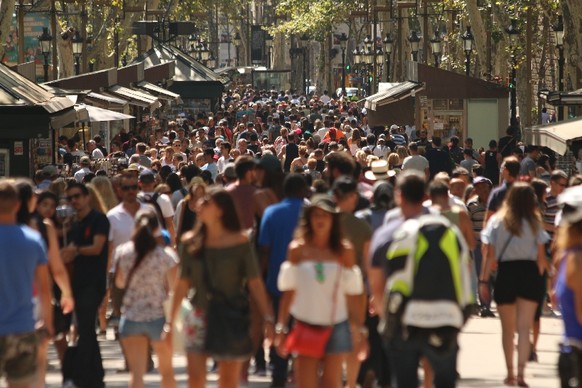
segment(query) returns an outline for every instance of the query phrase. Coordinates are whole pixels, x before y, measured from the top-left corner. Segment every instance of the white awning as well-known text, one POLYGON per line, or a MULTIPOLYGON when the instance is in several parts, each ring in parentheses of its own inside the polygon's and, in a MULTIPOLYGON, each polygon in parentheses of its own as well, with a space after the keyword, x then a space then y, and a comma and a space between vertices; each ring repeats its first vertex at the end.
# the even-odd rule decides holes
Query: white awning
POLYGON ((157 97, 150 94, 144 91, 140 91, 132 88, 128 88, 117 85, 115 85, 111 87, 110 86, 109 91, 113 93, 121 96, 128 99, 130 104, 141 106, 145 104, 152 110, 159 108, 161 105, 157 97))
POLYGON ((85 122, 100 122, 115 121, 131 119, 136 118, 133 116, 118 112, 89 105, 78 105, 74 108, 78 109, 82 109, 86 111, 87 115, 86 119, 78 119, 78 121, 85 122))
POLYGON ((563 155, 567 152, 569 143, 571 140, 582 139, 582 118, 577 119, 526 128, 524 132, 526 143, 531 145, 544 146, 549 148, 561 155, 563 155))
POLYGON ((108 95, 94 92, 92 92, 87 95, 88 98, 96 99, 105 102, 109 104, 126 105, 129 101, 108 95))
POLYGON ((421 83, 406 81, 408 82, 397 83, 381 92, 375 94, 365 98, 365 108, 374 111, 376 111, 378 107, 402 100, 423 89, 424 89, 424 85, 421 83))
POLYGON ((180 95, 172 92, 164 88, 146 81, 143 81, 139 83, 138 82, 137 86, 149 92, 156 94, 160 98, 171 101, 174 101, 180 103, 181 101, 180 95))

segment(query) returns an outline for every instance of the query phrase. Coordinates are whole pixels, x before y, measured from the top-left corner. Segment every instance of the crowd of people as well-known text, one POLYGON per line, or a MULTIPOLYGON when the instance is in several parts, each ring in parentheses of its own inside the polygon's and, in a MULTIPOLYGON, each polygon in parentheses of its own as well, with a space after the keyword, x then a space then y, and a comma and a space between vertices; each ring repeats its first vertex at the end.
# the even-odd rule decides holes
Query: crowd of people
POLYGON ((291 381, 299 387, 418 386, 418 365, 424 368, 424 387, 451 387, 456 385, 457 336, 468 316, 496 317, 493 301, 503 329, 501 345, 507 367, 506 386, 526 386, 526 362, 535 362, 542 311, 560 310, 566 326, 560 362, 560 377, 567 380, 582 369, 571 364, 582 349, 581 265, 582 175, 577 175, 570 162, 548 150, 521 143, 517 129, 509 126, 507 136, 489 141, 488 148, 475 149, 471 139, 429 137, 427 129, 404 125, 369 127, 365 110, 348 100, 239 89, 226 92, 216 113, 181 117, 155 129, 140 124, 135 131, 120 131, 107 146, 98 135, 79 149, 79 139, 60 136, 58 154, 62 166, 45 166, 30 179, 12 178, 0 180, 0 372, 11 387, 44 387, 49 342, 57 348, 65 387, 103 387, 105 377, 98 339, 112 325, 134 387, 144 387, 144 374, 153 367, 150 353, 155 352, 162 387, 176 387, 172 361, 177 339, 186 355, 189 387, 205 387, 208 362, 214 360, 222 388, 247 383, 249 373, 272 376, 272 387, 283 387, 291 381), (414 322, 406 312, 416 308, 430 311, 430 304, 451 314, 441 322, 414 322), (426 271, 440 277, 441 299, 422 299, 433 284, 426 271), (401 231, 418 232, 418 244, 403 250, 407 235, 401 231), (405 276, 412 256, 417 264, 413 282, 405 276), (518 333, 516 369, 514 365, 514 333, 518 333), (440 249, 427 249, 440 238, 440 249))

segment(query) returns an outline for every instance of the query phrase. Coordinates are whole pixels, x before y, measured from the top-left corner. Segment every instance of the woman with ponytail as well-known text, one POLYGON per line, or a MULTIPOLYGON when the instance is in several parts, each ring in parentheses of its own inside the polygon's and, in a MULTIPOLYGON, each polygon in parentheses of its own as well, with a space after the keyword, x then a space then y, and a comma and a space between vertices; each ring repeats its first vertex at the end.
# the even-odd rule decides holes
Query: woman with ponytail
POLYGON ((148 342, 150 342, 158 358, 158 369, 161 375, 163 388, 172 388, 176 386, 172 365, 172 349, 169 342, 161 341, 161 337, 165 323, 163 303, 168 296, 168 291, 173 288, 178 260, 176 254, 169 248, 165 248, 159 243, 160 227, 156 212, 150 209, 142 209, 136 215, 132 240, 117 247, 114 253, 114 260, 117 264, 116 285, 125 290, 122 306, 122 313, 119 328, 119 334, 131 374, 130 387, 135 388, 145 387, 143 377, 147 370, 147 362, 148 342))

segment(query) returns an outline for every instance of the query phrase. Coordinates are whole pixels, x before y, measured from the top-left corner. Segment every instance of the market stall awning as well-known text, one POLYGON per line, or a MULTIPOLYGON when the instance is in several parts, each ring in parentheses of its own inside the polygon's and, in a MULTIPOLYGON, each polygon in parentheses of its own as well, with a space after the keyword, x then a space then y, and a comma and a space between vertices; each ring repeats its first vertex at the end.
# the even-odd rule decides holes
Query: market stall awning
POLYGON ((155 94, 159 98, 174 102, 181 103, 182 101, 179 94, 174 93, 164 88, 154 84, 146 81, 141 82, 136 85, 150 93, 155 94))
POLYGON ((117 105, 124 106, 129 102, 126 100, 109 95, 98 93, 92 92, 88 94, 86 98, 91 99, 95 101, 95 99, 98 103, 109 104, 113 104, 117 105))
POLYGON ((84 122, 103 122, 124 120, 136 118, 134 116, 110 110, 88 105, 82 104, 74 106, 77 111, 78 115, 77 121, 84 122))
POLYGON ((526 143, 531 145, 544 146, 549 148, 561 155, 563 155, 567 152, 569 142, 576 139, 582 139, 582 118, 577 119, 537 126, 525 129, 524 133, 526 143))
POLYGON ((161 105, 158 98, 144 91, 140 91, 132 88, 128 88, 116 85, 109 88, 109 91, 124 98, 128 99, 129 103, 135 105, 144 107, 144 103, 151 110, 158 109, 161 105))
POLYGON ((408 82, 395 83, 390 87, 383 91, 370 96, 365 99, 365 108, 373 111, 377 110, 378 107, 390 104, 401 100, 410 96, 420 90, 424 89, 424 85, 421 83, 406 81, 408 82))

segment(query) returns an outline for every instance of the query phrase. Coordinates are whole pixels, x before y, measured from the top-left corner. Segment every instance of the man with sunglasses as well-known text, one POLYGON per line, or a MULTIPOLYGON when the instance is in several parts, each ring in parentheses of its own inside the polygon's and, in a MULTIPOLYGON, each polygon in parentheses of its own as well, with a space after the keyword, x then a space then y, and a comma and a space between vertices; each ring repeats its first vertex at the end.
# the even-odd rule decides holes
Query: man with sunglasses
POLYGON ((104 214, 91 208, 89 192, 84 184, 75 182, 68 185, 66 190, 67 198, 77 215, 77 219, 70 229, 69 238, 70 244, 63 249, 62 254, 64 260, 74 259, 72 280, 73 294, 76 301, 75 306, 75 312, 79 337, 73 363, 75 364, 70 376, 65 374, 64 379, 71 378, 76 386, 89 387, 103 387, 104 371, 95 329, 95 323, 98 309, 104 297, 106 289, 107 263, 108 246, 107 239, 110 229, 109 221, 104 214))

